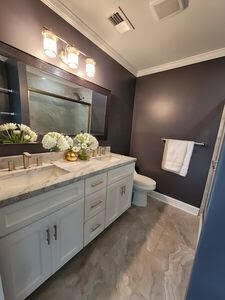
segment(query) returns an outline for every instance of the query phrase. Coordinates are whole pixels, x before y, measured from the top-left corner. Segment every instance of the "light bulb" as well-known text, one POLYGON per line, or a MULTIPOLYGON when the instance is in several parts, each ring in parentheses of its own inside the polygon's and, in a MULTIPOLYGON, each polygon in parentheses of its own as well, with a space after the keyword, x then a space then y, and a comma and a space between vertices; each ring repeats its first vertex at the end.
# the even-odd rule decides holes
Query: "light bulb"
POLYGON ((74 69, 78 67, 79 57, 79 52, 76 48, 69 46, 67 48, 66 46, 66 51, 67 63, 69 67, 74 69))
POLYGON ((43 36, 43 45, 44 51, 46 55, 52 58, 55 58, 57 55, 57 37, 51 32, 47 30, 46 30, 42 32, 43 36))
POLYGON ((96 64, 94 60, 90 58, 87 58, 86 61, 86 73, 88 77, 94 77, 95 73, 95 64, 96 64))

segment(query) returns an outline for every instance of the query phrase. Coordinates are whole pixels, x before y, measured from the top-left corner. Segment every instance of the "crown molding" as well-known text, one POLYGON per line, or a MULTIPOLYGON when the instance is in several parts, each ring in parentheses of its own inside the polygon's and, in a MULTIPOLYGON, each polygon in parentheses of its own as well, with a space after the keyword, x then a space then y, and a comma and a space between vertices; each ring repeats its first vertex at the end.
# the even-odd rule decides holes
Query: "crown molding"
POLYGON ((120 64, 134 75, 137 76, 137 69, 128 62, 107 43, 94 31, 86 24, 76 15, 64 5, 61 1, 57 0, 41 0, 41 1, 67 22, 80 32, 90 40, 102 50, 110 56, 120 64))
POLYGON ((72 26, 79 31, 101 49, 125 68, 137 77, 139 77, 177 68, 205 61, 214 59, 225 56, 225 48, 222 48, 215 50, 199 54, 182 59, 156 66, 138 70, 132 65, 116 51, 94 31, 75 14, 69 9, 59 0, 40 0, 72 26))
POLYGON ((181 67, 205 61, 214 59, 225 56, 225 48, 221 48, 216 50, 215 50, 196 55, 175 61, 160 65, 140 70, 137 73, 137 77, 141 77, 147 75, 156 73, 164 71, 181 67))

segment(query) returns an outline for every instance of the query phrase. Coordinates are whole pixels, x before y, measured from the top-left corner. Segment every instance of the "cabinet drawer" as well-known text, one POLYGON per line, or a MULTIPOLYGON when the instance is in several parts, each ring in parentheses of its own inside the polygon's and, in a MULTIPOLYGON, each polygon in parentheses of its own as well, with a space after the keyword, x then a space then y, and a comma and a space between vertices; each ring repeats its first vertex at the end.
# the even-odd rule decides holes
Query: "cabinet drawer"
POLYGON ((105 187, 107 182, 107 173, 103 173, 103 174, 96 175, 91 177, 87 179, 86 178, 85 185, 85 195, 88 195, 97 191, 105 187))
POLYGON ((94 216, 105 209, 106 193, 106 188, 103 189, 85 198, 85 220, 87 220, 94 216))
POLYGON ((125 177, 126 177, 133 174, 134 172, 135 163, 133 163, 131 164, 116 168, 108 172, 108 183, 109 185, 122 179, 125 177))
POLYGON ((85 246, 90 242, 99 234, 104 230, 105 212, 106 211, 103 211, 101 212, 89 220, 84 224, 84 246, 85 246))
POLYGON ((65 206, 78 200, 84 197, 84 181, 83 180, 74 183, 39 195, 11 205, 5 207, 0 210, 0 237, 16 230, 34 222, 65 206))

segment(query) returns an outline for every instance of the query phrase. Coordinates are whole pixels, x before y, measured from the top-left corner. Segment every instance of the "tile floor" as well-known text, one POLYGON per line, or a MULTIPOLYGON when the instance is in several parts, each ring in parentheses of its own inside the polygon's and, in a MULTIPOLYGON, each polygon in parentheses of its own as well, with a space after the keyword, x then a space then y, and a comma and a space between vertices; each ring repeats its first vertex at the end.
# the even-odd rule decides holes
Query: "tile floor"
POLYGON ((198 218, 175 208, 151 199, 147 208, 132 207, 97 238, 32 294, 28 299, 39 300, 114 300, 183 300, 185 293, 194 257, 198 230, 198 218))

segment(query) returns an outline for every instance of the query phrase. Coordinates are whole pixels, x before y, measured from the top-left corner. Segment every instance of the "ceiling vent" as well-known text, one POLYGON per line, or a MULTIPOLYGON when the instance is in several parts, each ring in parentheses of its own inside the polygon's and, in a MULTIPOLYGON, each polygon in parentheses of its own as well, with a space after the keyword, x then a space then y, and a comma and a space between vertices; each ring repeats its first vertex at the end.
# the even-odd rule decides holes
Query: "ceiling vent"
POLYGON ((133 30, 135 29, 133 25, 130 21, 127 16, 121 8, 122 7, 118 7, 118 10, 113 13, 108 19, 112 24, 118 32, 122 34, 128 31, 133 30))
POLYGON ((169 17, 181 12, 182 11, 188 6, 188 0, 150 0, 150 7, 154 16, 156 19, 157 20, 162 20, 169 17))

